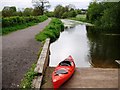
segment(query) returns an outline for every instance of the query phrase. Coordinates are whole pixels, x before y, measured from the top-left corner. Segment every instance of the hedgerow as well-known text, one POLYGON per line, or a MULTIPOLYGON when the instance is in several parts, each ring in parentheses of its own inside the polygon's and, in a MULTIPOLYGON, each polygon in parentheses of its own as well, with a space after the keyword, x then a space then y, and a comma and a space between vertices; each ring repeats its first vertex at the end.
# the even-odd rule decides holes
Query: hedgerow
POLYGON ((22 29, 29 26, 35 25, 35 24, 43 21, 47 19, 48 19, 48 17, 44 15, 42 16, 36 16, 22 17, 17 16, 11 17, 2 18, 2 33, 3 35, 9 33, 13 31, 15 31, 19 29, 22 29))

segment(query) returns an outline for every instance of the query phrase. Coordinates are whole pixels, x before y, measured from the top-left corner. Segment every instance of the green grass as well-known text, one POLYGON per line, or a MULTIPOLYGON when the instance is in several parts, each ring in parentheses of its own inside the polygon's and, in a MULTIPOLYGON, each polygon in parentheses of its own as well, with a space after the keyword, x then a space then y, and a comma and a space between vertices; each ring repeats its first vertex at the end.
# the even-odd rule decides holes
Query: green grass
POLYGON ((45 29, 35 36, 35 38, 37 41, 41 41, 41 42, 45 40, 47 39, 45 38, 50 38, 52 43, 54 41, 59 37, 61 31, 65 30, 64 29, 64 26, 62 22, 58 19, 56 18, 52 18, 52 19, 48 26, 45 27, 45 29))
POLYGON ((86 15, 85 14, 81 14, 79 15, 75 16, 77 17, 69 18, 70 19, 79 21, 86 22, 87 22, 86 17, 86 15))

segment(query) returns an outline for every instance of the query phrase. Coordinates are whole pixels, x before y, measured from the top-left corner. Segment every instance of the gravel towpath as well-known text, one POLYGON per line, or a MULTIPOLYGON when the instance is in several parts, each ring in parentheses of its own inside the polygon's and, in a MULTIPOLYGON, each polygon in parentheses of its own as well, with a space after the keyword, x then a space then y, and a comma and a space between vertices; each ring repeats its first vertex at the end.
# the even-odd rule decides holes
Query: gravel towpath
POLYGON ((35 35, 45 28, 46 25, 47 27, 48 23, 49 25, 50 19, 47 20, 34 26, 29 27, 25 29, 16 31, 16 32, 11 33, 2 37, 2 88, 15 88, 19 87, 20 82, 24 75, 35 61, 37 61, 37 55, 39 50, 41 46, 41 43, 35 40, 35 35))

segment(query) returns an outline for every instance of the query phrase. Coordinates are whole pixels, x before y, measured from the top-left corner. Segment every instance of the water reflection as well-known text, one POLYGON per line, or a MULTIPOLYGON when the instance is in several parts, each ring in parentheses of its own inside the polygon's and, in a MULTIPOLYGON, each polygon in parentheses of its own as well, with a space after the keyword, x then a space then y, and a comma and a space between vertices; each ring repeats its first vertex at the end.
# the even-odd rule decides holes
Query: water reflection
POLYGON ((120 49, 119 51, 120 47, 120 35, 116 35, 104 34, 99 34, 95 32, 93 31, 95 31, 93 27, 87 27, 87 36, 89 40, 90 51, 91 61, 91 65, 94 67, 106 67, 104 68, 109 67, 117 67, 117 65, 115 61, 115 59, 120 59, 120 49))
POLYGON ((72 55, 75 60, 75 63, 77 67, 90 67, 89 58, 89 52, 88 39, 86 35, 86 26, 84 25, 77 25, 73 28, 71 28, 67 29, 61 33, 59 39, 50 45, 50 53, 51 51, 50 60, 50 66, 55 66, 62 60, 63 60, 70 55, 72 55))

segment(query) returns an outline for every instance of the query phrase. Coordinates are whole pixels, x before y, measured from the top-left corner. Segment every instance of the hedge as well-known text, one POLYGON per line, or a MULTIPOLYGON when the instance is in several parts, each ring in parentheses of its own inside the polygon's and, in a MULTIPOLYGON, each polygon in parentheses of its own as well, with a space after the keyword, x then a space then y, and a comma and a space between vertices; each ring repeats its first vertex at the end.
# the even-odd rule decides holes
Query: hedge
POLYGON ((3 35, 9 33, 13 31, 15 31, 19 29, 22 29, 29 26, 35 25, 35 24, 43 21, 47 19, 48 19, 48 17, 44 15, 42 16, 36 16, 22 17, 16 16, 12 17, 2 18, 2 33, 3 35))

